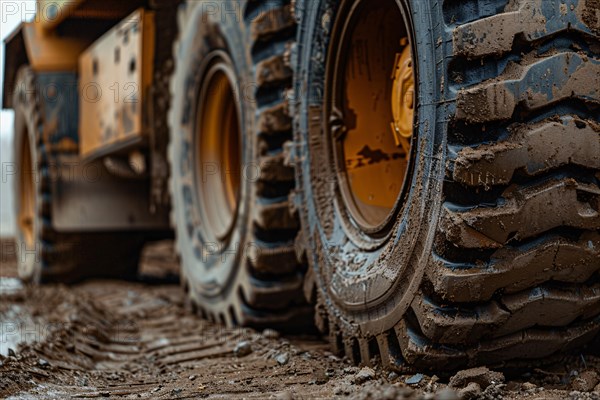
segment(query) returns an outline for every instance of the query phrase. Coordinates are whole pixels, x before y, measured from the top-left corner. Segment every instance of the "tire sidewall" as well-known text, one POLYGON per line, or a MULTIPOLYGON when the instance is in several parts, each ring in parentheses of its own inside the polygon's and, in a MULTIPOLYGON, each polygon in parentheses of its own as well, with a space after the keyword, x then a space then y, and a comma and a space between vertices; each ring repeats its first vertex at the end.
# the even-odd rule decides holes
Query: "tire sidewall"
POLYGON ((331 156, 322 129, 322 111, 326 89, 324 79, 332 27, 343 1, 303 1, 301 33, 295 89, 300 95, 297 107, 299 121, 296 131, 296 139, 301 145, 298 178, 303 205, 302 210, 304 237, 308 239, 309 258, 320 293, 330 311, 347 332, 380 332, 392 328, 405 313, 420 285, 427 262, 432 255, 433 239, 441 206, 445 151, 445 131, 441 116, 446 111, 440 109, 442 67, 434 61, 441 59, 434 44, 441 17, 439 7, 429 1, 409 1, 414 27, 414 46, 418 55, 417 67, 419 72, 418 99, 416 155, 412 174, 404 205, 398 212, 393 226, 386 237, 372 240, 365 235, 357 241, 349 232, 352 228, 347 222, 345 207, 340 199, 331 156))

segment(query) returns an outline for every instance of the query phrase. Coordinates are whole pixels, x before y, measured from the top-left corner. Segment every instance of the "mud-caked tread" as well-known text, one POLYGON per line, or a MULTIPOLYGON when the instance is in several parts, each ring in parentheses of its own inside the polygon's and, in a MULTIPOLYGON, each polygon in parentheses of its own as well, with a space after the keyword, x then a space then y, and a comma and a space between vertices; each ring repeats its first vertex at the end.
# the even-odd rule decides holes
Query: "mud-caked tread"
POLYGON ((513 128, 509 138, 494 143, 462 148, 453 162, 453 178, 455 182, 471 186, 488 188, 492 186, 509 184, 517 171, 532 177, 568 164, 585 168, 600 169, 600 125, 592 120, 583 120, 570 115, 557 118, 551 118, 540 123, 528 125, 520 125, 513 128))
MULTIPOLYGON (((33 159, 35 171, 24 171, 28 173, 35 173, 34 183, 36 194, 36 227, 34 231, 35 253, 35 265, 33 271, 20 271, 22 279, 38 283, 54 282, 73 283, 92 277, 135 277, 145 237, 141 234, 128 232, 91 233, 63 232, 56 230, 53 224, 52 207, 54 196, 52 186, 52 169, 56 167, 63 156, 72 156, 72 152, 63 150, 47 142, 51 129, 57 129, 56 124, 46 124, 44 118, 42 96, 38 94, 39 88, 36 79, 36 73, 26 65, 19 72, 13 103, 19 120, 23 119, 26 128, 23 134, 29 135, 28 141, 33 143, 33 159)), ((22 145, 23 138, 16 140, 16 146, 22 145)), ((20 154, 20 149, 15 149, 15 154, 20 154)), ((20 257, 18 262, 27 262, 20 257)), ((15 199, 16 205, 21 200, 15 199)))
POLYGON ((465 211, 454 208, 452 204, 445 204, 441 225, 447 240, 457 246, 470 249, 498 249, 513 240, 519 241, 526 240, 558 227, 566 227, 593 230, 600 226, 600 210, 598 205, 600 200, 600 188, 595 184, 582 183, 572 178, 561 178, 516 188, 512 187, 504 192, 501 204, 495 207, 477 207, 465 211))
MULTIPOLYGON (((254 121, 249 121, 248 130, 256 141, 256 158, 245 168, 253 201, 250 207, 247 245, 241 256, 241 268, 245 269, 243 274, 238 273, 228 284, 227 295, 218 300, 206 300, 203 296, 191 291, 192 298, 199 310, 208 317, 218 318, 224 313, 226 324, 259 327, 273 327, 284 330, 305 329, 310 325, 312 310, 305 302, 302 294, 303 276, 305 268, 298 260, 295 253, 294 240, 299 227, 298 216, 291 212, 288 199, 290 192, 294 187, 294 170, 284 163, 283 144, 292 138, 292 124, 285 92, 291 85, 292 74, 287 53, 295 37, 296 21, 292 18, 290 1, 249 0, 241 3, 239 26, 232 30, 241 30, 244 49, 231 49, 238 52, 247 52, 248 67, 251 75, 244 90, 244 101, 254 107, 254 121)), ((180 11, 179 19, 180 33, 189 24, 196 24, 191 19, 194 2, 188 0, 180 11)), ((178 54, 181 39, 175 45, 173 54, 178 54)), ((176 159, 171 145, 171 164, 176 159)), ((171 181, 171 190, 175 190, 171 181)))
MULTIPOLYGON (((407 357, 416 360, 432 347, 445 351, 454 346, 460 362, 466 365, 545 357, 580 344, 598 334, 600 250, 600 131, 596 112, 600 103, 600 66, 598 24, 593 2, 519 1, 507 2, 503 12, 453 24, 453 60, 500 59, 498 75, 478 82, 457 80, 451 84, 456 94, 456 107, 448 128, 450 159, 447 169, 448 184, 444 187, 445 199, 438 227, 437 243, 426 272, 426 285, 410 306, 415 317, 402 327, 407 357), (554 48, 545 44, 571 39, 577 35, 586 43, 586 49, 554 48), (463 133, 480 142, 462 143, 463 133)), ((461 8, 456 1, 452 8, 461 8)))
MULTIPOLYGON (((257 271, 268 271, 269 275, 287 277, 295 271, 303 271, 304 267, 292 257, 292 249, 282 236, 282 231, 292 241, 299 229, 299 222, 297 214, 290 212, 289 195, 293 188, 294 170, 284 164, 283 145, 292 138, 292 119, 286 94, 292 83, 292 71, 288 53, 295 37, 296 26, 290 1, 252 0, 246 11, 251 37, 250 50, 255 64, 254 69, 256 88, 255 95, 258 108, 256 117, 259 137, 267 143, 268 152, 260 157, 260 183, 257 187, 258 199, 253 217, 255 226, 261 239, 256 245, 265 253, 256 255, 252 263, 257 271)), ((298 292, 298 300, 303 296, 298 292)))
POLYGON ((494 80, 484 82, 474 87, 461 90, 458 95, 456 119, 472 123, 482 123, 510 119, 518 106, 527 111, 533 111, 569 99, 575 99, 600 105, 600 59, 588 57, 587 55, 573 52, 563 52, 541 58, 535 58, 531 61, 525 60, 523 65, 511 64, 504 73, 494 80))
POLYGON ((600 22, 597 17, 597 10, 594 10, 594 2, 590 1, 567 2, 536 0, 520 0, 511 2, 505 8, 504 12, 460 25, 453 32, 454 55, 472 58, 501 54, 512 51, 516 36, 530 42, 568 31, 575 31, 592 36, 597 36, 600 32, 600 22))
POLYGON ((292 274, 298 271, 298 259, 296 255, 295 242, 289 242, 273 244, 260 241, 256 241, 248 250, 248 257, 251 265, 255 273, 260 276, 279 276, 292 274))
POLYGON ((513 294, 505 295, 494 301, 474 305, 470 304, 458 306, 435 302, 429 298, 420 296, 415 299, 412 306, 423 334, 430 340, 443 344, 475 344, 484 336, 499 337, 533 327, 559 327, 568 325, 579 318, 586 319, 593 317, 600 304, 600 284, 596 283, 591 286, 568 286, 544 285, 513 294))
POLYGON ((468 262, 454 262, 435 255, 427 271, 429 280, 433 285, 435 292, 444 299, 451 302, 480 302, 490 300, 499 289, 506 293, 514 293, 547 281, 553 281, 569 283, 583 283, 590 279, 600 268, 600 232, 587 232, 575 240, 555 235, 538 239, 520 246, 506 246, 494 252, 488 261, 468 262))
POLYGON ((558 352, 565 351, 580 346, 590 340, 600 332, 600 316, 590 320, 576 323, 562 329, 551 329, 531 328, 512 334, 466 346, 458 346, 442 345, 429 340, 418 329, 403 320, 396 329, 401 346, 403 358, 412 365, 416 366, 429 367, 436 364, 436 370, 453 369, 476 365, 497 365, 515 360, 521 360, 542 359, 558 352))

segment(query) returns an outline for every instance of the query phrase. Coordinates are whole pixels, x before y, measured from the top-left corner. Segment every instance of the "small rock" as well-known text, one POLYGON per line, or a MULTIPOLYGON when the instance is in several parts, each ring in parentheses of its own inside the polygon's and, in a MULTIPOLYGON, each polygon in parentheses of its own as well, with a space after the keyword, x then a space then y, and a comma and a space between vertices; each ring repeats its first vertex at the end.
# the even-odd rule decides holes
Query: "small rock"
POLYGON ((529 382, 526 382, 521 385, 521 389, 525 391, 531 391, 536 389, 538 387, 534 384, 529 382))
POLYGON ((390 372, 387 377, 388 381, 392 381, 396 380, 399 376, 396 372, 390 372))
POLYGON ((594 392, 600 393, 600 384, 599 384, 594 388, 594 392))
POLYGON ((465 388, 468 384, 473 382, 478 384, 480 388, 484 389, 493 384, 503 383, 505 379, 503 373, 492 371, 485 367, 479 367, 466 370, 460 371, 450 379, 449 386, 452 388, 465 388))
POLYGON ((153 389, 152 392, 155 393, 161 390, 162 388, 162 387, 160 384, 159 386, 153 389))
POLYGON ((279 332, 276 331, 272 329, 266 329, 262 332, 262 336, 267 339, 270 339, 274 340, 279 338, 280 336, 279 332))
POLYGON ((38 366, 42 367, 43 368, 48 368, 50 366, 49 362, 45 360, 40 358, 38 361, 38 366))
POLYGON ((312 378, 311 382, 317 384, 323 384, 327 383, 329 379, 327 375, 325 370, 321 368, 318 368, 313 370, 312 374, 312 378))
POLYGON ((282 353, 276 356, 276 358, 275 358, 279 365, 284 365, 288 363, 289 361, 289 353, 285 352, 287 353, 282 353))
POLYGON ((347 367, 342 371, 346 374, 353 374, 357 372, 358 372, 358 368, 354 367, 347 367))
POLYGON ((190 375, 189 378, 190 381, 194 381, 197 377, 196 375, 190 375))
POLYGON ((482 393, 481 388, 479 384, 475 382, 471 382, 465 387, 458 392, 460 399, 465 400, 469 400, 476 399, 480 397, 482 393))
POLYGON ((323 368, 315 368, 317 369, 313 369, 312 376, 312 378, 309 383, 312 385, 322 385, 328 382, 329 378, 327 374, 323 368))
POLYGON ((334 389, 334 394, 338 396, 346 394, 349 394, 350 392, 347 387, 348 386, 336 386, 334 389))
POLYGON ((446 388, 441 390, 436 393, 435 398, 437 400, 460 400, 459 396, 457 392, 449 388, 446 388))
POLYGON ((423 380, 424 376, 423 374, 419 373, 418 373, 406 379, 406 383, 410 385, 416 385, 420 383, 423 380))
POLYGON ((109 380, 119 380, 120 378, 120 376, 119 375, 115 373, 113 373, 109 374, 106 378, 109 380))
POLYGON ((177 395, 181 394, 183 390, 180 388, 176 388, 171 390, 171 395, 177 396, 177 395))
POLYGON ((11 357, 16 357, 16 353, 15 352, 12 348, 8 348, 8 356, 11 357))
POLYGON ((600 382, 600 378, 596 372, 591 370, 588 370, 581 373, 572 381, 571 385, 572 389, 577 391, 584 392, 591 392, 596 386, 600 382))
POLYGON ((250 342, 246 341, 241 341, 239 342, 238 342, 234 350, 234 354, 238 357, 243 357, 248 355, 252 353, 252 348, 250 342))
POLYGON ((375 372, 372 368, 368 367, 364 367, 356 374, 353 380, 354 384, 360 384, 373 379, 375 378, 375 372))

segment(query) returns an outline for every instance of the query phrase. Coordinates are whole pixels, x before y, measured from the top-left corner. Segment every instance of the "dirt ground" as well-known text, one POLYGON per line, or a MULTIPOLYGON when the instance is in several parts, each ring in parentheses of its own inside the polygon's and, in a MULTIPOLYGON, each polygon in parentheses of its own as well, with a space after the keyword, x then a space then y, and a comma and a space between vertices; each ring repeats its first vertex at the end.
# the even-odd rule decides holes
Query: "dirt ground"
POLYGON ((446 371, 437 371, 437 376, 430 373, 414 371, 407 373, 384 371, 377 367, 357 367, 329 352, 328 345, 317 336, 283 337, 273 330, 258 332, 248 329, 231 329, 203 320, 191 311, 177 283, 177 265, 169 243, 160 243, 148 249, 144 258, 141 279, 135 282, 95 281, 68 287, 62 286, 26 287, 17 280, 14 260, 0 259, 0 398, 15 399, 119 398, 182 399, 208 398, 291 399, 349 398, 369 399, 600 399, 600 344, 596 342, 577 353, 560 356, 551 361, 509 370, 483 368, 461 371, 453 376, 446 371))

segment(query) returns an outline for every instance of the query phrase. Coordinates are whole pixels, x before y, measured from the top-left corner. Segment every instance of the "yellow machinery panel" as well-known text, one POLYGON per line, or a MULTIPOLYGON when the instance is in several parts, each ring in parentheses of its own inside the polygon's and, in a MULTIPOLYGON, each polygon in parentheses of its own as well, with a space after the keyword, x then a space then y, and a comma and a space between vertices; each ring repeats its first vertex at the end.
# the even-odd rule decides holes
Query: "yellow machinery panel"
POLYGON ((80 78, 79 82, 80 110, 79 130, 80 140, 80 153, 84 158, 106 152, 113 152, 131 145, 137 144, 144 140, 144 100, 152 80, 154 51, 154 14, 140 9, 125 19, 99 39, 82 54, 79 59, 80 78))

